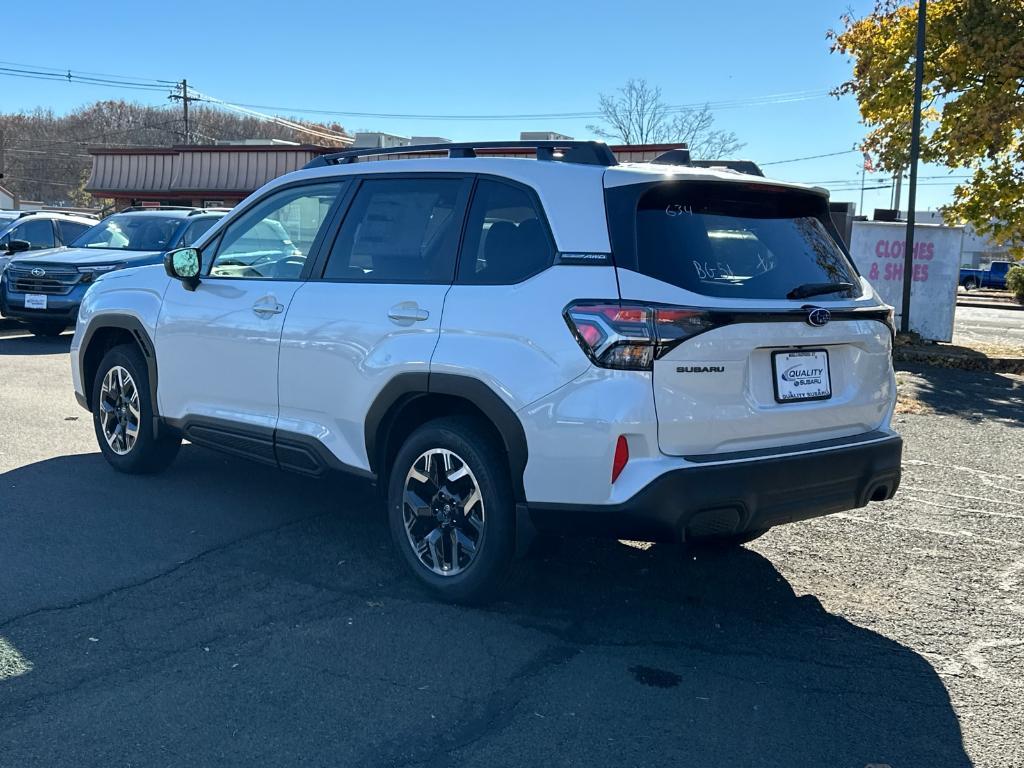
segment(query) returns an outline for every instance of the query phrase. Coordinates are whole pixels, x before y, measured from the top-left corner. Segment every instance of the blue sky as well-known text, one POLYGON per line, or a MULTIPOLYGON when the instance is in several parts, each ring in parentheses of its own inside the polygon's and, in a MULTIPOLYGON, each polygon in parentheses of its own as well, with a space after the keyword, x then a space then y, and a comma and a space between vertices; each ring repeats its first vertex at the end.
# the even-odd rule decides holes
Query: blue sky
MULTIPOLYGON (((447 2, 329 3, 306 0, 160 4, 108 0, 101 5, 68 1, 60 3, 16 3, 4 11, 8 43, 0 58, 10 63, 165 80, 188 79, 191 86, 227 102, 308 109, 425 115, 495 115, 594 112, 600 92, 611 92, 632 76, 660 86, 668 104, 741 102, 715 109, 717 127, 733 131, 747 144, 740 154, 763 164, 849 150, 864 135, 854 100, 821 95, 848 77, 850 64, 830 51, 825 34, 847 7, 859 14, 869 12, 872 0, 719 0, 715 2, 634 2, 629 5, 521 0, 514 4, 447 2), (779 94, 799 95, 753 106, 742 102, 779 94)), ((556 118, 476 121, 446 119, 321 116, 341 123, 349 130, 381 130, 407 135, 439 135, 458 140, 516 138, 520 130, 551 130, 586 139, 592 118, 556 118)), ((100 98, 126 98, 152 104, 168 104, 165 93, 0 76, 0 111, 14 111, 45 107, 61 113, 100 98)), ((835 200, 859 201, 860 154, 848 153, 813 160, 768 165, 769 176, 830 186, 835 200)), ((941 168, 923 167, 918 208, 933 208, 948 201, 953 188, 941 168)), ((864 208, 889 207, 890 189, 867 191, 864 208)), ((887 177, 868 175, 867 187, 890 183, 887 177)))

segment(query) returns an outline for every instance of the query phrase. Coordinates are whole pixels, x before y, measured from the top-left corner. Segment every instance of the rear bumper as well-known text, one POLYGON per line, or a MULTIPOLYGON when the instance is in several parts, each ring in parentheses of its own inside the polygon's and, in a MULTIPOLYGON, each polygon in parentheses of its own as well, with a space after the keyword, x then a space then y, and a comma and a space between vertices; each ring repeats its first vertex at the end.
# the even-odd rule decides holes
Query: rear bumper
MULTIPOLYGON (((737 534, 866 506, 868 502, 890 499, 898 489, 901 473, 902 439, 897 435, 884 435, 878 440, 778 456, 754 457, 728 463, 689 466, 662 474, 623 504, 582 507, 566 504, 528 504, 529 521, 540 532, 593 534, 648 541, 674 542, 691 538, 737 534)), ((795 452, 812 446, 794 446, 795 452)))

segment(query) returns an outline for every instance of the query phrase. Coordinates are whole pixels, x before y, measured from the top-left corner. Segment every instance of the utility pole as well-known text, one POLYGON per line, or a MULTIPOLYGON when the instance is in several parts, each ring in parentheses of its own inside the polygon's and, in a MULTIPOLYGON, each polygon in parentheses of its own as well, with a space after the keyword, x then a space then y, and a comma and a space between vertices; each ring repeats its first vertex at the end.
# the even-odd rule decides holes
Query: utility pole
POLYGON ((917 177, 917 169, 920 149, 921 109, 924 69, 924 60, 927 0, 919 0, 916 51, 914 96, 911 143, 910 150, 910 171, 908 205, 907 230, 905 246, 901 322, 900 329, 902 333, 908 333, 910 326, 910 313, 911 291, 913 276, 913 255, 917 177))
POLYGON ((184 126, 184 142, 186 145, 191 144, 190 134, 189 111, 189 103, 190 99, 188 93, 188 88, 187 79, 181 80, 184 126))

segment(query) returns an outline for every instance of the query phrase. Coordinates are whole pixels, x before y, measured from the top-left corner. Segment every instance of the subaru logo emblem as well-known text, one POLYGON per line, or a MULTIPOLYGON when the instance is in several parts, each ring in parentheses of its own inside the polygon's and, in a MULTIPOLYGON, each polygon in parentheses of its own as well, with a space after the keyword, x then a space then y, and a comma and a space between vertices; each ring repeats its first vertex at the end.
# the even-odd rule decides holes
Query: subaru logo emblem
POLYGON ((38 267, 31 269, 31 276, 39 278, 45 276, 46 273, 44 269, 38 267))
POLYGON ((809 311, 807 319, 808 324, 812 326, 819 327, 826 325, 831 320, 831 314, 827 309, 819 308, 814 308, 809 311))

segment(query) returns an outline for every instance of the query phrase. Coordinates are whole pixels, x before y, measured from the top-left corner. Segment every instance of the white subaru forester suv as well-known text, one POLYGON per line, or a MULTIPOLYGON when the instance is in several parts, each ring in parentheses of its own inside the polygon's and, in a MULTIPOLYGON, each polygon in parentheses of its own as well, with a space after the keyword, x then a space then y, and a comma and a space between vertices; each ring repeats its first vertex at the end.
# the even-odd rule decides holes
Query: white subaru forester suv
POLYGON ((98 279, 85 296, 72 345, 72 371, 77 400, 92 412, 99 446, 114 469, 135 473, 162 471, 185 440, 311 476, 338 469, 376 481, 385 491, 394 543, 413 574, 445 600, 473 601, 490 595, 535 532, 586 532, 648 541, 743 543, 778 525, 891 499, 900 481, 902 440, 890 427, 896 392, 891 359, 892 315, 851 261, 831 222, 826 191, 720 167, 697 167, 679 150, 649 164, 619 164, 607 146, 593 142, 530 142, 531 157, 498 156, 525 150, 519 141, 386 149, 420 156, 376 159, 384 150, 339 151, 265 185, 214 226, 195 247, 171 252, 160 266, 121 270, 98 279))

